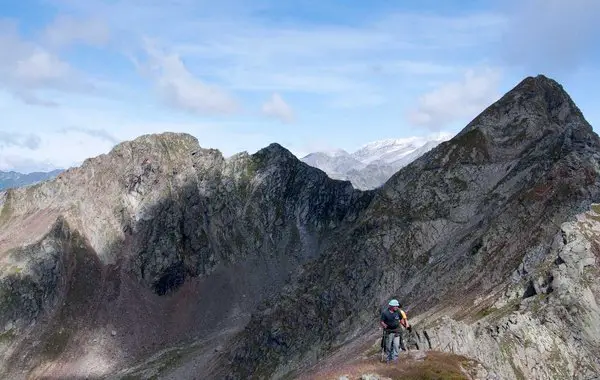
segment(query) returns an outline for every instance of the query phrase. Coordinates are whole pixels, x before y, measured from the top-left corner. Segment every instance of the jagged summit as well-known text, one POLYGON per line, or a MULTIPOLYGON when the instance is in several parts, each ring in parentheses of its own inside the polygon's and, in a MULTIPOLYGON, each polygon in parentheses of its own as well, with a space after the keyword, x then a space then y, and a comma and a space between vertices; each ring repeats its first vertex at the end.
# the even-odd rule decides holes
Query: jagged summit
POLYGON ((287 149, 278 143, 272 143, 267 146, 257 151, 254 155, 258 156, 262 156, 270 158, 282 158, 294 160, 297 160, 296 156, 287 149))
POLYGON ((562 129, 577 126, 590 127, 582 113, 570 96, 558 82, 543 75, 538 76, 525 78, 512 89, 476 117, 458 135, 464 134, 476 128, 491 132, 489 126, 493 125, 496 132, 501 129, 505 135, 510 133, 519 135, 523 129, 528 129, 531 125, 530 121, 534 121, 539 133, 528 130, 530 136, 536 137, 543 133, 542 129, 555 132, 557 127, 562 129))
POLYGON ((533 147, 537 146, 535 153, 540 160, 543 156, 550 161, 566 154, 577 145, 596 147, 600 146, 600 140, 569 95, 557 81, 541 75, 524 79, 498 100, 483 111, 455 136, 424 155, 410 165, 408 170, 421 170, 425 168, 447 167, 465 164, 475 165, 516 161, 521 159, 526 152, 531 152, 533 147))
POLYGON ((150 154, 158 156, 179 152, 183 149, 200 149, 200 145, 197 138, 187 133, 167 132, 161 132, 163 133, 147 134, 141 135, 131 140, 121 142, 113 147, 110 152, 87 160, 86 161, 93 161, 97 158, 103 158, 108 156, 115 157, 122 157, 126 155, 128 158, 132 158, 136 155, 146 154, 150 154))

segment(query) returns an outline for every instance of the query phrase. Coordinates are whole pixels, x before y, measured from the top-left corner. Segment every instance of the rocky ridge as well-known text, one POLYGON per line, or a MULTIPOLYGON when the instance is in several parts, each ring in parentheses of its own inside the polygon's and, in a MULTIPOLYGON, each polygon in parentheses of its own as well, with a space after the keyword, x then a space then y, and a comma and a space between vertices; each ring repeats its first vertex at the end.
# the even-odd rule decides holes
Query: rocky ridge
POLYGON ((116 146, 109 154, 86 160, 80 168, 70 169, 54 180, 25 188, 11 189, 0 194, 0 249, 2 260, 0 324, 5 329, 2 367, 5 375, 15 376, 22 370, 41 376, 86 376, 105 373, 142 358, 162 346, 193 337, 200 339, 217 331, 239 326, 262 298, 279 290, 300 264, 318 254, 320 246, 328 244, 328 236, 346 220, 351 221, 372 198, 372 194, 358 192, 347 182, 332 181, 323 173, 300 162, 288 151, 275 143, 251 156, 244 152, 226 160, 217 150, 199 148, 198 140, 188 135, 166 134, 146 136, 116 146), (30 345, 37 347, 22 357, 23 348, 30 345), (97 368, 89 367, 90 362, 106 364, 97 368))

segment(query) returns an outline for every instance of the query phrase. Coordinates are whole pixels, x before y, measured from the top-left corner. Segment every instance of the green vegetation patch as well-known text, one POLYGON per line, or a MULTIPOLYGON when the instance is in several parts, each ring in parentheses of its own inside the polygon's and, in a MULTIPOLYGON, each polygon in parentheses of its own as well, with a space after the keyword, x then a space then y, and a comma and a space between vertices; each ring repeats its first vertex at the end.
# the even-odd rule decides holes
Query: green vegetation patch
POLYGON ((0 206, 1 207, 0 216, 0 225, 4 224, 5 223, 9 220, 12 215, 13 212, 11 204, 12 203, 13 191, 9 189, 9 190, 6 191, 6 198, 2 206, 0 206))
POLYGON ((12 341, 16 336, 16 334, 13 329, 10 329, 1 333, 0 334, 0 344, 13 342, 12 341))

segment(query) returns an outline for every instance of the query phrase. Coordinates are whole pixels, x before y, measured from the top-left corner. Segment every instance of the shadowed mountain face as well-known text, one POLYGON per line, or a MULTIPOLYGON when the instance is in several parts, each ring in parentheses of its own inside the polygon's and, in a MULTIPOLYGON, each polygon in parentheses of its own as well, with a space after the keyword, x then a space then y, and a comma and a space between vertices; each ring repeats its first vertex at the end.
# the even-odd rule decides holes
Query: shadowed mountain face
POLYGON ((0 345, 3 378, 94 378, 98 377, 219 378, 246 379, 293 377, 337 350, 374 333, 380 305, 392 294, 400 296, 416 324, 429 333, 429 344, 440 350, 464 341, 463 353, 478 359, 501 378, 552 378, 555 368, 566 368, 571 377, 579 378, 598 370, 600 330, 587 325, 600 315, 591 305, 599 301, 597 276, 579 288, 569 285, 578 275, 578 262, 590 263, 586 273, 597 273, 598 265, 586 255, 597 238, 589 231, 566 240, 564 223, 572 221, 599 199, 598 156, 600 141, 570 98, 557 83, 542 76, 526 79, 480 115, 452 140, 444 142, 395 174, 381 189, 365 192, 354 190, 349 182, 330 180, 323 172, 306 165, 275 143, 253 155, 243 153, 226 160, 217 150, 202 149, 194 137, 170 133, 140 137, 40 185, 0 192, 0 327, 5 326, 0 345), (527 358, 540 357, 542 343, 533 340, 531 353, 516 350, 526 344, 513 337, 542 335, 550 335, 558 353, 555 361, 514 361, 517 354, 527 358), (522 302, 543 296, 550 302, 542 315, 558 317, 577 304, 567 326, 557 322, 542 332, 540 316, 522 302), (521 312, 512 327, 500 331, 506 307, 521 312), (585 294, 583 306, 560 294, 585 294), (579 251, 568 248, 569 241, 585 241, 579 251), (443 329, 464 332, 465 338, 443 329))

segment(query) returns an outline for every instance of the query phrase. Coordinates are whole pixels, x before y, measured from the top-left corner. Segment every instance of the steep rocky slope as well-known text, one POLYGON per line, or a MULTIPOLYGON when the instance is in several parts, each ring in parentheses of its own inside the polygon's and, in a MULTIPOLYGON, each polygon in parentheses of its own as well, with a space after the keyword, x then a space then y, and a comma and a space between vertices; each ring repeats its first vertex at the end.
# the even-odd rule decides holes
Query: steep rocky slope
POLYGON ((350 222, 371 201, 373 194, 354 191, 350 183, 330 180, 325 174, 299 161, 289 152, 275 143, 253 155, 243 153, 226 160, 218 151, 201 148, 192 136, 166 133, 161 135, 146 136, 118 145, 108 154, 87 160, 80 168, 70 169, 52 181, 0 193, 0 246, 2 270, 0 280, 0 326, 5 327, 1 344, 3 377, 17 378, 27 375, 65 378, 103 375, 144 358, 166 346, 191 339, 200 339, 243 327, 249 314, 261 299, 278 291, 301 263, 319 254, 321 247, 330 243, 329 236, 346 221, 350 222))
MULTIPOLYGON (((582 379, 591 373, 600 374, 597 352, 599 340, 596 309, 597 293, 584 291, 588 313, 556 313, 568 321, 552 328, 553 336, 539 335, 536 342, 551 339, 557 360, 527 361, 537 356, 535 347, 529 351, 524 340, 507 341, 502 351, 487 344, 496 332, 477 329, 476 325, 468 325, 478 333, 461 332, 441 318, 474 319, 486 314, 485 308, 504 295, 510 285, 517 298, 530 295, 532 286, 539 292, 558 280, 562 291, 549 297, 570 311, 566 294, 577 297, 569 287, 567 277, 552 276, 551 266, 531 279, 528 270, 531 262, 548 265, 556 259, 556 238, 562 223, 571 221, 600 199, 599 165, 600 141, 577 107, 558 83, 543 76, 526 79, 478 116, 460 133, 403 169, 388 181, 357 221, 334 232, 337 244, 327 248, 318 259, 308 265, 303 275, 285 293, 262 304, 238 340, 244 342, 222 357, 231 379, 278 378, 296 374, 355 338, 376 329, 377 312, 387 297, 398 295, 410 308, 411 315, 424 320, 424 328, 438 323, 444 332, 435 333, 434 345, 444 350, 464 345, 463 351, 487 359, 493 358, 476 352, 498 352, 489 363, 501 378, 544 378, 560 369, 569 376, 582 379), (569 357, 573 352, 569 345, 579 339, 577 358, 569 357), (529 353, 525 358, 516 358, 523 352, 529 353), (584 333, 579 332, 580 326, 588 326, 584 333)), ((515 323, 520 326, 527 324, 527 314, 520 314, 515 323)), ((589 279, 597 289, 597 277, 589 279)), ((542 328, 530 331, 547 332, 542 328)))

